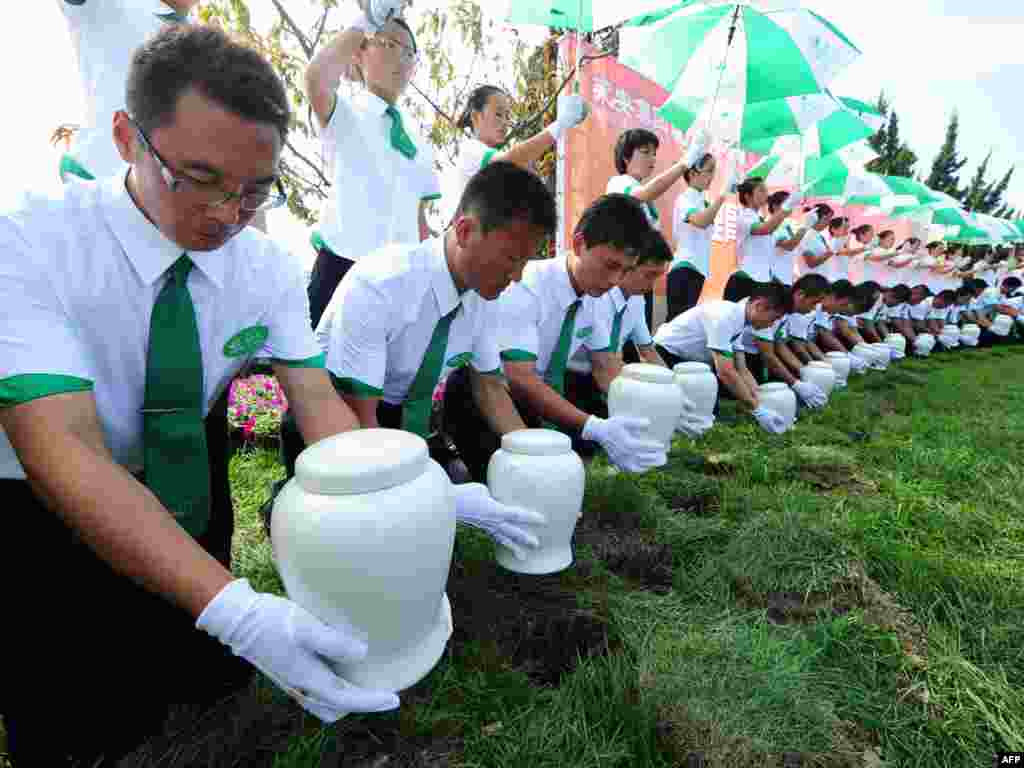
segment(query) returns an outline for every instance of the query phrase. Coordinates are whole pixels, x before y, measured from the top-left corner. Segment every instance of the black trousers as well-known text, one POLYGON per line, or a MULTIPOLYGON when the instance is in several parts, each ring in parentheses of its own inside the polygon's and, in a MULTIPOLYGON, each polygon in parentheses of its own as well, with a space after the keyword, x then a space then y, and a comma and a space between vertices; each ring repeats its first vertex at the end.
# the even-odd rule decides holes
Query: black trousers
MULTIPOLYGON (((159 731, 170 708, 178 703, 206 707, 244 686, 252 678, 252 668, 220 643, 194 627, 194 620, 185 612, 112 571, 34 493, 25 481, 0 480, 5 512, 18 521, 0 541, 0 577, 8 587, 4 594, 5 622, 0 638, 0 710, 7 733, 9 752, 15 768, 78 765, 112 765, 159 731)), ((233 518, 227 468, 226 394, 206 419, 213 495, 210 526, 198 542, 229 569, 233 518)))
POLYGON ((317 257, 312 270, 308 292, 312 329, 316 328, 339 283, 355 262, 337 255, 328 249, 324 248, 317 251, 317 257))
POLYGON ((723 292, 723 299, 727 301, 738 302, 745 298, 749 298, 756 282, 745 273, 737 272, 732 274, 727 282, 723 292))
POLYGON ((666 291, 667 309, 666 322, 670 321, 679 315, 698 304, 705 282, 705 276, 695 270, 685 267, 679 267, 669 272, 666 279, 666 291))

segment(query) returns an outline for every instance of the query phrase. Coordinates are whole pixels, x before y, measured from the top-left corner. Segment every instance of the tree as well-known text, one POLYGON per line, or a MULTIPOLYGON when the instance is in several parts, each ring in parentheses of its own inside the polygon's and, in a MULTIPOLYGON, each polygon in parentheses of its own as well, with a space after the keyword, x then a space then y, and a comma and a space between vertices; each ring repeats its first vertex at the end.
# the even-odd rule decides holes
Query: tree
POLYGON ((918 159, 916 154, 901 140, 898 115, 887 100, 883 91, 879 97, 877 107, 886 117, 886 121, 876 134, 868 138, 868 144, 881 156, 866 166, 866 169, 872 172, 891 176, 912 177, 918 159))
MULTIPOLYGON (((493 21, 485 24, 480 5, 472 0, 452 0, 421 10, 415 5, 409 19, 415 27, 422 60, 402 106, 420 123, 420 128, 435 147, 439 171, 455 162, 461 132, 453 125, 471 87, 486 81, 503 87, 514 96, 513 114, 518 120, 530 115, 537 116, 535 131, 554 118, 554 108, 537 115, 557 87, 557 37, 550 37, 541 47, 530 48, 514 34, 503 36, 493 21)), ((317 136, 316 122, 302 88, 304 70, 319 49, 339 31, 343 22, 338 0, 287 0, 271 0, 275 17, 267 30, 255 28, 250 0, 205 0, 198 9, 201 22, 216 24, 260 51, 273 65, 286 85, 294 111, 291 135, 282 158, 282 170, 291 212, 308 223, 316 223, 319 204, 330 194, 331 184, 317 136)), ((554 172, 553 152, 539 162, 538 173, 554 172)))
POLYGON ((959 174, 968 161, 966 157, 959 157, 957 147, 959 128, 959 119, 958 114, 954 109, 947 127, 945 140, 932 165, 932 169, 925 183, 928 187, 946 193, 959 200, 963 200, 967 191, 959 187, 959 174))

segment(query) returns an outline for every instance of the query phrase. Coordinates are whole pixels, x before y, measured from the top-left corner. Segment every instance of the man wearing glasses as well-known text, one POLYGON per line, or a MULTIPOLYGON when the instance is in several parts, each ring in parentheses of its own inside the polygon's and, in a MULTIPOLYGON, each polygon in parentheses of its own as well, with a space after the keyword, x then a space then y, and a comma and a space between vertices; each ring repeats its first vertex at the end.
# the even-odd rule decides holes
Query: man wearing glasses
POLYGON ((358 17, 315 56, 305 73, 305 90, 322 131, 321 136, 334 188, 322 211, 319 229, 311 238, 317 254, 309 287, 311 324, 315 329, 341 278, 356 261, 391 243, 414 244, 430 237, 424 208, 442 195, 429 143, 415 134, 411 121, 404 117, 397 106, 412 78, 418 61, 416 41, 406 22, 400 16, 403 0, 366 0, 358 17), (358 82, 362 87, 340 87, 342 78, 358 82))
POLYGON ((150 40, 134 55, 126 89, 128 109, 113 116, 113 138, 129 171, 91 184, 70 184, 57 193, 28 195, 0 220, 0 437, 0 493, 15 527, 0 539, 0 578, 15 586, 4 594, 6 616, 0 705, 14 766, 113 765, 159 727, 171 704, 208 704, 249 676, 246 659, 317 717, 331 723, 347 712, 380 711, 399 706, 395 694, 352 687, 336 676, 327 662, 363 656, 366 644, 342 630, 329 627, 290 601, 255 592, 244 579, 233 579, 225 556, 231 537, 230 505, 217 505, 208 460, 208 410, 243 364, 256 355, 271 359, 307 443, 359 426, 331 384, 309 325, 306 291, 300 264, 247 224, 255 213, 285 202, 278 179, 280 156, 290 119, 286 91, 266 60, 213 28, 174 25, 150 40))

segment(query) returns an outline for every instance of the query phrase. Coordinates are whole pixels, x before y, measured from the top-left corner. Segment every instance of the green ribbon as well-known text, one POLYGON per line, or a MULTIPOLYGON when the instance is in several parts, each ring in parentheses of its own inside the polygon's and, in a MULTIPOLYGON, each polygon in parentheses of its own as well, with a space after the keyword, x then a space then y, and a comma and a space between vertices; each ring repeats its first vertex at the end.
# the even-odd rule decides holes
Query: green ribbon
POLYGON ((386 114, 392 119, 392 125, 390 139, 392 147, 409 159, 413 159, 417 153, 417 148, 403 127, 402 117, 400 113, 393 105, 389 105, 386 110, 386 114))
POLYGON ((191 259, 184 253, 171 267, 170 276, 160 293, 152 310, 147 358, 143 420, 144 470, 146 484, 186 531, 196 538, 204 533, 209 523, 211 494, 206 433, 203 417, 204 393, 202 355, 194 306, 187 285, 188 275, 193 267, 191 259))
POLYGON ((402 407, 402 425, 404 430, 415 433, 425 438, 430 435, 430 420, 433 394, 439 379, 444 364, 451 325, 462 304, 454 309, 438 321, 418 371, 408 391, 402 407))
POLYGON ((557 344, 549 362, 545 376, 545 382, 560 394, 564 396, 564 374, 568 361, 577 311, 581 305, 581 301, 577 298, 569 307, 564 318, 557 344))
POLYGON ((623 316, 628 308, 628 304, 615 313, 611 330, 609 349, 612 353, 620 351, 620 339, 623 316))

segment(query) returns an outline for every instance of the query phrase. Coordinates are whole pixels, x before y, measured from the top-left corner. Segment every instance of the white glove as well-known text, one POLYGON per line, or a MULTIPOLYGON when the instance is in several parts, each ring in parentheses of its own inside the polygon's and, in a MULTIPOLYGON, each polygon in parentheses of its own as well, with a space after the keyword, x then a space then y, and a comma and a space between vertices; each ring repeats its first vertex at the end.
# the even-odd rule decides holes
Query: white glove
POLYGON ((558 96, 557 103, 557 118, 547 129, 554 139, 557 142, 565 132, 583 121, 589 113, 589 107, 580 95, 564 93, 558 96))
POLYGON ((644 418, 624 416, 613 416, 607 419, 591 416, 585 424, 582 433, 583 440, 597 441, 604 449, 612 463, 621 469, 631 472, 641 473, 653 467, 662 466, 667 463, 667 455, 663 444, 642 437, 642 431, 650 425, 650 421, 644 418))
POLYGON ((701 129, 690 144, 684 157, 684 163, 688 168, 692 168, 700 162, 703 157, 707 154, 707 148, 710 143, 711 137, 706 129, 701 129))
POLYGON ((852 354, 849 357, 851 367, 851 371, 856 374, 863 374, 866 370, 869 364, 865 360, 858 355, 852 354))
POLYGON ((803 193, 799 191, 793 191, 782 204, 781 207, 785 212, 790 212, 803 201, 803 193))
POLYGON ((391 18, 401 16, 407 0, 357 0, 359 6, 363 13, 351 22, 350 26, 359 29, 367 34, 374 34, 382 29, 391 18))
POLYGON ((333 723, 349 712, 378 712, 398 708, 400 699, 392 692, 359 688, 348 683, 333 672, 328 662, 353 661, 365 658, 367 645, 350 631, 327 625, 292 601, 272 595, 254 592, 247 579, 236 579, 223 588, 206 607, 195 625, 229 647, 235 655, 244 658, 291 696, 305 709, 326 723, 333 723))
POLYGON ((493 498, 485 485, 478 483, 467 483, 452 486, 456 510, 456 516, 458 521, 484 531, 499 544, 509 549, 518 560, 524 560, 526 556, 525 548, 536 549, 540 543, 537 537, 522 525, 544 525, 548 521, 542 513, 521 507, 502 504, 493 498))
POLYGON ((816 208, 807 213, 804 219, 804 226, 809 229, 813 228, 819 221, 819 216, 816 208))
POLYGON ((900 350, 896 348, 890 348, 890 358, 892 361, 901 360, 905 358, 905 353, 900 350))
POLYGON ((795 394, 810 408, 822 408, 827 402, 827 396, 823 390, 814 383, 800 380, 797 380, 791 387, 795 394))
POLYGON ((780 434, 786 431, 786 422, 780 415, 762 406, 752 411, 751 414, 757 421, 761 427, 770 433, 775 434, 780 434))

